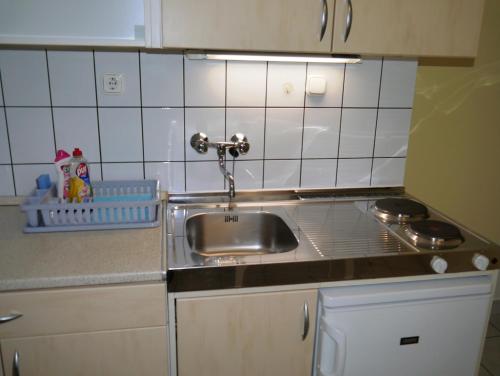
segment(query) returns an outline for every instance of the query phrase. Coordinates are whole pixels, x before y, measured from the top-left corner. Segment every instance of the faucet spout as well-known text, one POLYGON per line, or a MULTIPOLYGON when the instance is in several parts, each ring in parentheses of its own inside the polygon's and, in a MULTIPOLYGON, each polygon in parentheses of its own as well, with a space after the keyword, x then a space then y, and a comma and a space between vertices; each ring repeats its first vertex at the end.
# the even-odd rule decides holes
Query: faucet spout
POLYGON ((229 185, 229 198, 231 199, 235 197, 235 182, 234 177, 227 169, 225 159, 225 147, 221 145, 217 147, 218 160, 219 168, 224 177, 227 181, 229 185))

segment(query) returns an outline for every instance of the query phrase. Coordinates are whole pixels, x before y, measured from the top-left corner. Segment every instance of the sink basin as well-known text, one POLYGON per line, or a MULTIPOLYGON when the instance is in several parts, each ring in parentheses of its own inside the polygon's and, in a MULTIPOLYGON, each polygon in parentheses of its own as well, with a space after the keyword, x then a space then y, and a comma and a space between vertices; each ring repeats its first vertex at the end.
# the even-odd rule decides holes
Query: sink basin
POLYGON ((206 213, 194 215, 186 220, 186 235, 188 243, 191 249, 202 255, 209 256, 235 256, 278 253, 290 251, 298 247, 298 241, 283 219, 277 215, 266 212, 225 212, 221 213, 206 213))

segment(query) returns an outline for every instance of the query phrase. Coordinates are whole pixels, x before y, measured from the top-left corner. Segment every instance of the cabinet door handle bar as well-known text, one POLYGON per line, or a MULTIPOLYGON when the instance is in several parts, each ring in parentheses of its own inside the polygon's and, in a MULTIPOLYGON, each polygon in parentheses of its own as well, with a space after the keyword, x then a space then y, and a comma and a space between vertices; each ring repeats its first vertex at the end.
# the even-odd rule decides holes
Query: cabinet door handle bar
POLYGON ((20 358, 19 354, 20 353, 16 350, 13 357, 12 376, 20 376, 19 365, 20 358))
POLYGON ((347 0, 347 5, 348 9, 346 17, 346 25, 344 37, 344 43, 346 43, 348 39, 351 29, 353 18, 353 11, 352 2, 351 0, 347 0))
POLYGON ((0 324, 15 320, 23 316, 21 313, 11 313, 9 314, 0 316, 0 324))
POLYGON ((307 337, 309 330, 310 323, 309 322, 309 310, 307 302, 304 302, 303 308, 304 320, 303 332, 302 337, 303 342, 307 337))
POLYGON ((327 0, 322 0, 322 4, 321 23, 320 40, 321 42, 325 34, 328 21, 328 7, 327 0))

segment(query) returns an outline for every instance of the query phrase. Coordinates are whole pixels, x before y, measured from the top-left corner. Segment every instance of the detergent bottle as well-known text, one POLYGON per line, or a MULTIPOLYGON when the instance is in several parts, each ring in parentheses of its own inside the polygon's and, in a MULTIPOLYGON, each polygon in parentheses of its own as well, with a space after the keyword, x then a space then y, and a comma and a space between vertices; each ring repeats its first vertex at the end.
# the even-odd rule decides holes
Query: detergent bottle
POLYGON ((73 149, 70 171, 71 178, 70 179, 70 187, 69 198, 71 202, 88 202, 93 195, 89 172, 89 167, 87 161, 83 156, 82 151, 78 148, 73 149))

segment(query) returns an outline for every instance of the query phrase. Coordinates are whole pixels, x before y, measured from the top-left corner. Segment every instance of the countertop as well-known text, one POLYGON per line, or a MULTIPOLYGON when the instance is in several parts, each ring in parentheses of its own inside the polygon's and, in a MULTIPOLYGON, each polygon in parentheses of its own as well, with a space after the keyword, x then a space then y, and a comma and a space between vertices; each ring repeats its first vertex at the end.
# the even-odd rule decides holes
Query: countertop
POLYGON ((26 222, 25 214, 15 205, 0 205, 0 291, 5 291, 60 287, 68 287, 153 281, 161 281, 164 273, 164 257, 162 233, 163 225, 150 229, 134 229, 35 234, 23 234, 23 228, 26 222))

